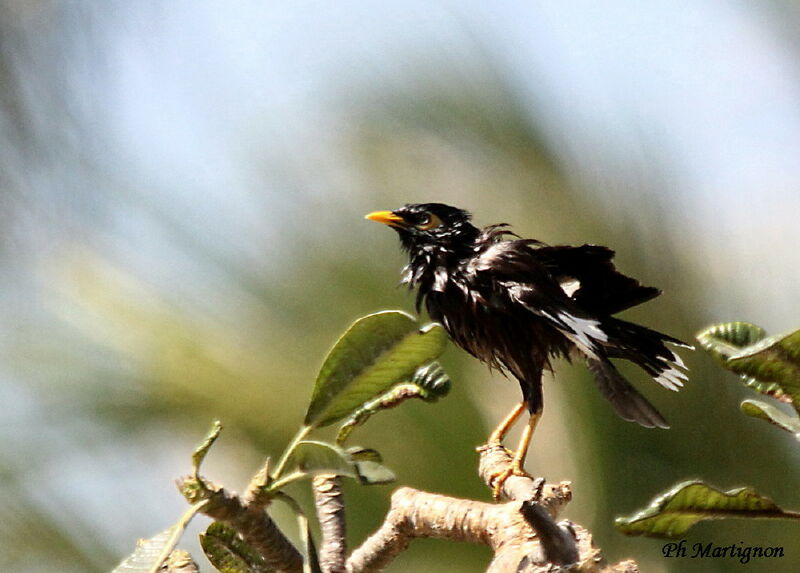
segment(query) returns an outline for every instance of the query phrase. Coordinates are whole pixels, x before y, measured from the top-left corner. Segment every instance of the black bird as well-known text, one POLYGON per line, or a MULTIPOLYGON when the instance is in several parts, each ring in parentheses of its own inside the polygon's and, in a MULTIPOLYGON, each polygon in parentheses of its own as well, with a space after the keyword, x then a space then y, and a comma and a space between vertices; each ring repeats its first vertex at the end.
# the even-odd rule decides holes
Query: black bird
POLYGON ((663 386, 676 392, 686 379, 682 359, 665 344, 693 348, 679 340, 648 328, 612 317, 616 313, 652 299, 661 293, 657 288, 642 286, 638 281, 617 271, 611 261, 615 252, 606 247, 587 244, 580 246, 550 246, 536 240, 519 238, 502 223, 479 229, 470 223, 470 213, 442 203, 408 204, 396 210, 369 213, 365 218, 389 225, 398 232, 402 247, 410 259, 403 271, 402 283, 417 289, 416 306, 419 313, 423 301, 430 317, 442 324, 454 342, 484 363, 510 373, 520 382, 523 399, 490 435, 488 443, 498 443, 526 408, 531 415, 509 470, 493 479, 496 498, 505 480, 512 474, 525 475, 522 468, 531 438, 543 409, 541 376, 554 357, 582 357, 600 391, 621 418, 648 427, 669 428, 665 419, 618 371, 609 359, 625 359, 638 365, 663 386))

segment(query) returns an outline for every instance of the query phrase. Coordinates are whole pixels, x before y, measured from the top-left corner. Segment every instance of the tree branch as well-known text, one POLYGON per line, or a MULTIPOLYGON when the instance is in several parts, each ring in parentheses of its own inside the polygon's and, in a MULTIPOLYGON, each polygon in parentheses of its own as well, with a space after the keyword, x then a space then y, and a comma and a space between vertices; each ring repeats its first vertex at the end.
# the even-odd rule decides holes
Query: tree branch
MULTIPOLYGON (((393 493, 389 511, 381 527, 346 559, 344 508, 340 478, 324 474, 313 479, 316 508, 322 532, 320 564, 324 573, 370 573, 382 570, 416 538, 437 538, 483 544, 491 548, 495 554, 486 573, 551 573, 555 567, 567 566, 583 573, 638 573, 638 567, 634 561, 625 561, 614 566, 607 565, 588 530, 568 521, 556 522, 559 513, 573 499, 569 481, 553 485, 527 476, 511 475, 503 484, 501 494, 511 501, 501 504, 454 498, 403 487, 393 493)), ((190 503, 207 502, 199 511, 234 528, 246 543, 263 557, 267 566, 282 573, 302 573, 304 559, 264 510, 263 482, 267 473, 265 468, 254 479, 243 498, 215 486, 199 476, 189 476, 179 482, 180 491, 190 503)), ((480 447, 479 475, 491 490, 493 478, 511 466, 512 459, 508 451, 497 443, 480 447)))
MULTIPOLYGON (((494 551, 494 557, 486 573, 513 571, 521 573, 543 573, 552 571, 553 566, 575 564, 583 573, 617 572, 634 573, 638 571, 635 562, 627 561, 610 568, 593 542, 591 535, 586 529, 566 521, 557 524, 554 520, 572 497, 570 484, 545 485, 543 480, 522 476, 510 476, 504 485, 501 493, 512 501, 500 505, 454 498, 420 491, 410 488, 400 488, 392 496, 390 509, 381 527, 352 553, 346 564, 346 573, 369 573, 382 570, 416 538, 439 538, 485 544, 494 551)), ((490 488, 492 478, 510 465, 511 457, 502 445, 480 447, 479 473, 490 488)))
POLYGON ((299 552, 284 535, 260 505, 250 506, 244 504, 239 497, 202 479, 198 480, 192 476, 187 476, 178 482, 179 489, 191 504, 204 500, 208 502, 198 511, 216 520, 227 524, 235 529, 248 545, 258 552, 264 559, 266 565, 282 573, 303 573, 303 558, 299 552))
POLYGON ((341 478, 332 474, 325 474, 313 477, 312 482, 316 511, 320 527, 321 536, 319 554, 319 561, 323 573, 344 573, 346 560, 346 534, 345 511, 341 482, 341 478))
POLYGON ((402 551, 406 548, 412 539, 424 537, 439 538, 488 544, 489 536, 486 528, 481 526, 495 519, 494 513, 499 506, 482 502, 453 498, 404 487, 395 491, 392 496, 390 509, 381 527, 362 544, 350 557, 347 562, 347 573, 367 573, 383 569, 402 551))

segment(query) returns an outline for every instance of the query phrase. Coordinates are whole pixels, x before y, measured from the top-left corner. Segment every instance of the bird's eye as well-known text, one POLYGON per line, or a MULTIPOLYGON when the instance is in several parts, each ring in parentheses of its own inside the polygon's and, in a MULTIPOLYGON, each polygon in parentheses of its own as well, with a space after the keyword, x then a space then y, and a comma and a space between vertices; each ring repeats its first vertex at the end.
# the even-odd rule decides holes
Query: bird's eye
POLYGON ((434 214, 429 213, 425 214, 421 222, 416 225, 417 229, 424 231, 430 230, 439 226, 443 223, 440 218, 434 214))

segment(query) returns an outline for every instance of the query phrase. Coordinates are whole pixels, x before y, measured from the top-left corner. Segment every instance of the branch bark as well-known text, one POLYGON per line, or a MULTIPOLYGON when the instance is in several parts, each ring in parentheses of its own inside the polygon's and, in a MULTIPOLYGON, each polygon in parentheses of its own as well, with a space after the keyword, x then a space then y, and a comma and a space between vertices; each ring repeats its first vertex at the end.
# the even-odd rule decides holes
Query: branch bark
MULTIPOLYGON (((546 484, 543 479, 511 475, 502 486, 501 494, 510 501, 500 504, 454 498, 403 487, 393 493, 388 514, 379 529, 346 559, 344 507, 340 478, 330 475, 315 477, 313 484, 317 513, 322 531, 320 564, 324 573, 370 573, 382 570, 416 538, 437 538, 483 544, 493 549, 494 555, 486 573, 550 573, 562 565, 583 573, 638 573, 638 567, 634 561, 625 561, 613 566, 607 565, 588 530, 568 521, 555 522, 559 514, 572 498, 570 483, 546 484)), ((183 494, 191 503, 207 500, 200 512, 234 527, 249 546, 264 557, 267 566, 284 573, 302 573, 303 558, 266 513, 258 488, 251 486, 243 499, 200 478, 188 477, 178 483, 183 494)), ((510 466, 512 460, 507 450, 498 444, 480 447, 479 475, 491 490, 493 478, 510 466)))
POLYGON ((320 527, 321 536, 319 554, 320 567, 324 573, 344 573, 346 569, 346 538, 345 509, 342 490, 341 478, 335 475, 326 474, 313 477, 312 482, 316 511, 320 527))
MULTIPOLYGON (((458 499, 407 488, 400 488, 393 494, 390 509, 381 527, 352 553, 346 564, 346 573, 370 573, 382 570, 416 538, 439 538, 485 544, 495 552, 486 573, 514 571, 521 573, 543 573, 553 571, 553 566, 570 565, 585 573, 637 573, 638 567, 632 560, 608 567, 599 549, 594 546, 591 534, 584 527, 565 521, 557 524, 554 520, 572 497, 569 481, 554 485, 525 476, 510 476, 504 485, 501 493, 512 501, 500 504, 458 499)), ((493 445, 480 448, 479 474, 490 489, 492 478, 511 464, 511 457, 503 446, 493 445)))
POLYGON ((266 565, 282 573, 303 573, 303 558, 299 551, 285 536, 260 504, 247 505, 236 495, 201 479, 199 483, 192 475, 178 481, 178 488, 191 504, 205 499, 207 503, 198 511, 215 520, 228 524, 238 532, 247 544, 263 556, 266 565))

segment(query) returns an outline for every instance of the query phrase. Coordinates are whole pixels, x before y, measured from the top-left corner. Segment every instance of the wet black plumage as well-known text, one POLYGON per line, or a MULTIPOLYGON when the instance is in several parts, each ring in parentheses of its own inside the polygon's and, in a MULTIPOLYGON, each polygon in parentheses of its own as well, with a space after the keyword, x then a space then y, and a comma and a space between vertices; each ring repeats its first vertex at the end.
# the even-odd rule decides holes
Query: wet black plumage
POLYGON ((502 224, 479 229, 472 225, 467 211, 439 203, 407 205, 394 211, 375 212, 366 217, 394 227, 410 260, 403 273, 403 282, 417 289, 417 310, 423 303, 432 319, 442 323, 454 342, 481 361, 510 372, 519 382, 528 411, 537 415, 542 409, 541 375, 555 357, 583 358, 599 389, 621 417, 648 427, 669 427, 663 417, 616 369, 609 359, 625 359, 637 364, 665 388, 677 390, 686 378, 681 359, 666 345, 688 346, 680 340, 611 316, 658 296, 659 289, 647 287, 617 271, 612 262, 614 251, 600 245, 550 246, 538 241, 518 238, 502 224))

